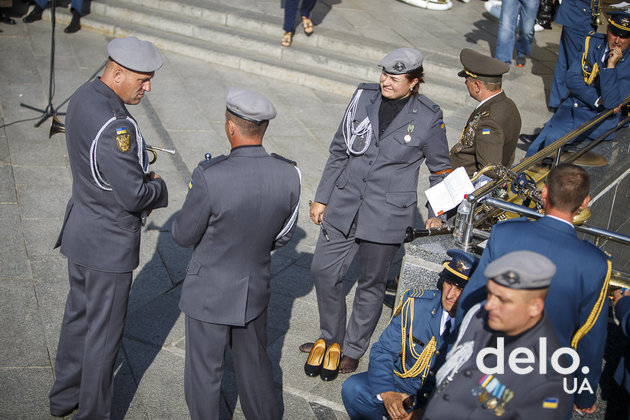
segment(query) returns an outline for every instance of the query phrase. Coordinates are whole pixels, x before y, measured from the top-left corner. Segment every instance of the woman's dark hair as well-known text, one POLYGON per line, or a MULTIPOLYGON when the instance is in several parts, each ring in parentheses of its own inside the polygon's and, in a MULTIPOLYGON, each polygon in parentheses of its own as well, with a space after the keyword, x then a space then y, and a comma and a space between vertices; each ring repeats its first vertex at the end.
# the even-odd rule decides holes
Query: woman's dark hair
POLYGON ((412 90, 412 94, 417 94, 419 89, 419 85, 424 82, 424 75, 423 66, 421 66, 417 68, 405 74, 405 75, 410 83, 414 78, 418 78, 418 83, 414 86, 412 90))

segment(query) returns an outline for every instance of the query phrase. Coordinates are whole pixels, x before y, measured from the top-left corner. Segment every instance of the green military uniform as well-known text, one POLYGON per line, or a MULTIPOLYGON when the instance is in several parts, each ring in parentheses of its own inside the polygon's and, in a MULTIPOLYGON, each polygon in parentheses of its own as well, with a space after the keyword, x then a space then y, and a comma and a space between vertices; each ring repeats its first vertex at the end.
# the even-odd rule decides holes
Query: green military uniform
MULTIPOLYGON (((483 101, 470 116, 462 133, 460 141, 451 149, 450 156, 453 169, 462 166, 470 177, 488 164, 500 164, 509 168, 513 162, 516 146, 521 126, 521 118, 516 106, 501 89, 497 94, 483 101)), ((459 56, 464 68, 458 75, 488 82, 501 82, 502 75, 510 68, 504 63, 491 57, 486 56, 469 49, 464 49, 459 56)))

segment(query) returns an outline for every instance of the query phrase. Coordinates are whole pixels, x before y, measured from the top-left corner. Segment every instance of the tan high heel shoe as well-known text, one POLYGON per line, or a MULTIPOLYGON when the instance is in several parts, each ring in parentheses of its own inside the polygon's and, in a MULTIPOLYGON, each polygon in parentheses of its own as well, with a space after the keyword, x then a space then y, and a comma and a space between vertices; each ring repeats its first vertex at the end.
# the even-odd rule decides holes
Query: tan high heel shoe
POLYGON ((332 343, 326 351, 320 375, 321 379, 325 381, 331 381, 335 379, 338 375, 339 367, 341 356, 341 351, 339 343, 332 343))
POLYGON ((322 368, 322 364, 326 353, 326 344, 323 338, 319 338, 313 345, 310 351, 306 362, 304 368, 306 375, 312 377, 316 376, 320 374, 322 368))

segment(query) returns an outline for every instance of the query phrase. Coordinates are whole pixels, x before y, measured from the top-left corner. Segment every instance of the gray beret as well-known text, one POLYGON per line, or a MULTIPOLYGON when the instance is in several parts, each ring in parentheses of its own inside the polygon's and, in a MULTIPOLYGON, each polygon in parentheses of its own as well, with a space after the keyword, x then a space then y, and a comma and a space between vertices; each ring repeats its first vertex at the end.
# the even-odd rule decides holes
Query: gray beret
POLYGON ((150 42, 146 41, 142 41, 135 37, 128 37, 114 39, 108 43, 107 50, 110 58, 117 63, 126 68, 136 72, 147 73, 153 72, 161 68, 163 61, 161 54, 155 46, 150 42))
POLYGON ((272 103, 267 98, 260 94, 255 92, 234 88, 230 88, 227 95, 226 102, 227 109, 233 114, 243 119, 259 124, 265 121, 272 119, 276 116, 276 110, 272 103))
POLYGON ((378 66, 382 67, 385 72, 391 74, 405 74, 418 68, 423 65, 423 56, 421 52, 413 48, 399 48, 389 53, 379 62, 378 66))
POLYGON ((556 271, 556 265, 546 257, 540 254, 530 251, 515 251, 507 254, 495 260, 488 265, 484 271, 484 275, 498 284, 513 289, 539 289, 549 287, 552 278, 556 271))
POLYGON ((460 54, 460 60, 465 69, 457 73, 461 77, 472 77, 483 81, 492 82, 500 82, 502 79, 502 75, 509 70, 509 65, 506 63, 491 57, 482 54, 471 49, 463 49, 460 54))

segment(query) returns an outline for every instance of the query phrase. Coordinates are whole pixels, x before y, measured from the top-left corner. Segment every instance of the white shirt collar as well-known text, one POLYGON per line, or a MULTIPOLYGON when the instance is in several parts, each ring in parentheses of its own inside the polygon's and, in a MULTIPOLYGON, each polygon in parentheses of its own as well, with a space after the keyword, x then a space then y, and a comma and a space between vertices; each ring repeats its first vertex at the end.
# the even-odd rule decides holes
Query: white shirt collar
POLYGON ((503 92, 502 88, 500 91, 493 95, 485 99, 479 103, 475 109, 479 108, 482 105, 489 100, 503 92))

